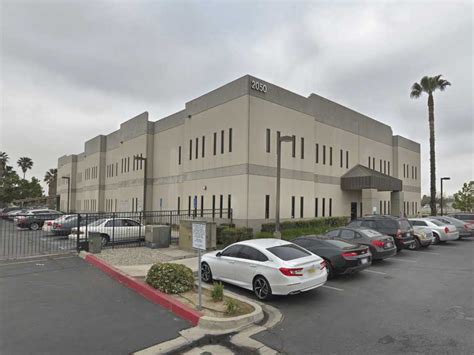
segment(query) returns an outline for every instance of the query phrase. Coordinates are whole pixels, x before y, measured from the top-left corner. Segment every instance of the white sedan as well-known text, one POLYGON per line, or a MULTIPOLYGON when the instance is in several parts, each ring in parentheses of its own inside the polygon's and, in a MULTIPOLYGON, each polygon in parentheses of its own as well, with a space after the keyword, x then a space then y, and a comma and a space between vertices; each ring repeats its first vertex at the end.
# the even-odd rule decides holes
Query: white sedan
POLYGON ((223 250, 207 253, 202 257, 201 270, 201 277, 204 282, 210 282, 214 279, 230 283, 249 290, 253 290, 258 299, 265 300, 272 295, 284 295, 295 294, 313 289, 321 286, 327 281, 327 273, 324 259, 293 243, 278 239, 257 239, 244 241, 232 244, 223 250))
MULTIPOLYGON (((79 232, 80 235, 85 239, 90 233, 95 232, 100 233, 102 246, 104 246, 111 242, 115 242, 134 241, 140 239, 144 239, 145 233, 145 226, 134 220, 126 218, 103 218, 105 219, 100 219, 88 224, 87 226, 81 226, 79 232)), ((74 240, 77 238, 77 228, 73 228, 68 238, 74 240)))

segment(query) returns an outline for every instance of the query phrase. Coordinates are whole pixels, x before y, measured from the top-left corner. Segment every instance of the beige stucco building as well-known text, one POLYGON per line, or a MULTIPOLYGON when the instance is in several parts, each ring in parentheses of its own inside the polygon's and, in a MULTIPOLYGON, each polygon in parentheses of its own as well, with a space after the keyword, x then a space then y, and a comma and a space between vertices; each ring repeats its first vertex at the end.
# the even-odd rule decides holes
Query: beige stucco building
MULTIPOLYGON (((58 161, 58 177, 70 176, 70 210, 75 211, 141 211, 143 202, 144 162, 135 161, 133 157, 137 155, 147 158, 146 210, 167 210, 214 209, 218 216, 220 209, 232 208, 234 221, 239 225, 257 226, 263 222, 272 220, 275 214, 276 172, 276 146, 278 134, 294 136, 293 141, 282 144, 281 219, 329 216, 355 216, 372 213, 415 215, 420 207, 420 144, 394 134, 389 126, 314 94, 304 97, 254 77, 247 75, 187 103, 183 110, 154 122, 149 120, 147 111, 121 124, 118 130, 107 135, 100 135, 86 142, 84 153, 61 156, 58 161)), ((67 209, 67 180, 58 178, 58 187, 62 211, 67 209)))

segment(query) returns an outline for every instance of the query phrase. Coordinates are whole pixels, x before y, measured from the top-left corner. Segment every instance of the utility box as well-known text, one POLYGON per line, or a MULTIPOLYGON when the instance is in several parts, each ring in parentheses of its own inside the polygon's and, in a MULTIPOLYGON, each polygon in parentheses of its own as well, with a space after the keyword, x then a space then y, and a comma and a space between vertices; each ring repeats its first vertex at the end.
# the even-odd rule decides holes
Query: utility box
POLYGON ((179 245, 180 249, 189 250, 193 250, 192 225, 194 223, 206 223, 206 250, 215 250, 217 242, 216 223, 198 219, 181 219, 180 223, 179 234, 179 245))
POLYGON ((89 252, 94 254, 101 253, 102 246, 101 241, 102 238, 99 232, 89 232, 88 235, 88 250, 89 252))
POLYGON ((147 225, 145 228, 145 245, 148 247, 153 249, 158 248, 167 248, 170 246, 171 238, 171 227, 166 225, 147 225))

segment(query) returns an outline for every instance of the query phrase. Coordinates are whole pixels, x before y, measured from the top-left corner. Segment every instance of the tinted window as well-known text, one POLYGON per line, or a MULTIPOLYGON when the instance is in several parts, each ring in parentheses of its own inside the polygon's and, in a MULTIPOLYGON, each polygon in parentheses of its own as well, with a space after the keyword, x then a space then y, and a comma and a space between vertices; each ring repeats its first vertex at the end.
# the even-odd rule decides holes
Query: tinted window
POLYGON ((404 219, 400 219, 399 221, 400 229, 403 230, 410 230, 411 228, 411 226, 408 220, 404 219))
POLYGON ((431 222, 437 226, 442 226, 446 224, 437 220, 431 219, 430 222, 431 222))
POLYGON ((345 239, 354 239, 355 235, 354 231, 350 230, 347 230, 345 229, 341 231, 340 238, 345 239))
POLYGON ((373 229, 376 229, 377 227, 375 222, 373 221, 363 221, 361 225, 361 226, 373 229))
POLYGON ((122 227, 123 225, 123 220, 121 219, 114 219, 116 220, 111 220, 106 223, 105 227, 122 227))
POLYGON ((293 244, 286 244, 288 245, 284 245, 268 248, 267 250, 279 258, 279 259, 287 261, 288 260, 292 260, 305 257, 310 255, 312 255, 298 246, 293 244))
POLYGON ((234 245, 227 248, 222 252, 222 256, 233 257, 238 257, 238 254, 241 248, 241 245, 234 245))
POLYGON ((343 241, 335 240, 326 240, 325 242, 342 249, 343 248, 354 247, 354 245, 347 243, 343 241))
POLYGON ((338 236, 340 232, 340 230, 335 230, 328 232, 326 235, 330 237, 338 237, 338 236))
POLYGON ((348 225, 348 226, 353 227, 357 227, 361 225, 362 223, 362 221, 358 220, 354 220, 356 221, 351 221, 348 225))
POLYGON ((242 247, 239 253, 239 257, 245 259, 263 262, 268 260, 268 258, 262 253, 254 248, 247 246, 242 246, 242 247))
POLYGON ((132 220, 126 220, 128 219, 124 220, 123 221, 124 226, 131 226, 136 227, 134 226, 139 226, 139 222, 138 224, 137 222, 132 220))
MULTIPOLYGON (((398 225, 396 221, 394 220, 377 220, 377 225, 380 229, 391 230, 398 229, 398 225)), ((409 230, 410 228, 409 223, 405 221, 407 223, 408 227, 409 230)))

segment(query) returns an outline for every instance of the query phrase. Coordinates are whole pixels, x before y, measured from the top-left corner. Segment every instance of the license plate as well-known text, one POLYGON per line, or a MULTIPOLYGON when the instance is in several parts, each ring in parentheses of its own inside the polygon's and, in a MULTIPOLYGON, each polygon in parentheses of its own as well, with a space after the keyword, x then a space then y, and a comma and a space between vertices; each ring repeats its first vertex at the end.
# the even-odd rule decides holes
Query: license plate
POLYGON ((361 258, 361 264, 367 264, 368 263, 368 259, 367 258, 363 258, 362 260, 361 258))
POLYGON ((315 273, 316 271, 316 269, 314 268, 310 268, 307 270, 309 274, 315 273))
POLYGON ((393 244, 390 242, 389 242, 385 244, 386 248, 390 248, 393 247, 393 244))

